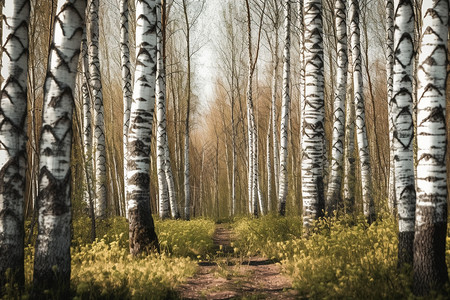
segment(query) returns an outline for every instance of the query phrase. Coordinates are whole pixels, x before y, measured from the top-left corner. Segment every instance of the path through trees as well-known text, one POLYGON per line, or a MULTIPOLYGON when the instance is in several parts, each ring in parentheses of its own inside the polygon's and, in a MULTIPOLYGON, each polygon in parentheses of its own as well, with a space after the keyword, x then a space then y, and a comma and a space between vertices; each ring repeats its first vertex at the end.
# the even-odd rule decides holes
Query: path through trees
POLYGON ((281 274, 281 267, 273 261, 267 259, 260 256, 255 256, 247 258, 233 256, 233 250, 232 243, 234 238, 234 234, 229 224, 217 224, 213 239, 216 251, 208 261, 199 262, 197 273, 177 289, 182 299, 220 299, 245 298, 296 299, 296 293, 292 288, 292 283, 287 277, 281 274))

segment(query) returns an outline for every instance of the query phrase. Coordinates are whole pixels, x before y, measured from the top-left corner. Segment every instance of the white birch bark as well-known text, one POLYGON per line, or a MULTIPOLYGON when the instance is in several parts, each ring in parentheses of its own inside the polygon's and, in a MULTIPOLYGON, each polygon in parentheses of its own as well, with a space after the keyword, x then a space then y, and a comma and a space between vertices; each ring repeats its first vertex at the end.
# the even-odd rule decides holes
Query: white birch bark
MULTIPOLYGON (((233 217, 236 213, 236 173, 237 163, 236 142, 236 129, 234 113, 235 100, 234 95, 234 91, 232 91, 232 96, 231 115, 232 137, 232 189, 231 193, 232 203, 231 214, 233 217)), ((234 76, 231 77, 234 78, 234 76)))
POLYGON ((375 213, 374 202, 371 189, 371 177, 370 156, 366 129, 365 120, 365 108, 363 88, 363 83, 361 63, 360 39, 359 18, 360 11, 359 6, 359 1, 355 0, 351 0, 349 11, 351 46, 352 51, 353 73, 354 95, 354 100, 356 119, 355 123, 359 157, 361 176, 363 207, 364 215, 369 223, 373 222, 376 216, 375 213))
MULTIPOLYGON (((277 81, 278 59, 278 54, 274 56, 274 63, 272 79, 272 101, 271 106, 272 128, 273 149, 274 169, 275 191, 275 195, 278 195, 279 187, 279 155, 278 138, 277 119, 278 121, 277 114, 277 105, 276 107, 278 80, 277 81)), ((276 46, 275 48, 278 53, 278 41, 276 42, 276 46)))
POLYGON ((269 122, 267 134, 266 139, 266 158, 267 180, 267 210, 269 213, 272 209, 272 205, 271 201, 272 195, 272 175, 271 154, 271 150, 270 146, 272 123, 272 113, 269 117, 269 122))
POLYGON ((305 51, 304 55, 305 63, 305 103, 303 117, 302 164, 302 168, 301 172, 302 178, 303 212, 303 226, 307 232, 312 225, 314 221, 322 215, 324 207, 323 174, 323 150, 324 128, 324 76, 322 26, 322 5, 321 0, 304 0, 305 51))
POLYGON ((418 83, 417 124, 417 177, 417 197, 415 227, 414 256, 414 278, 413 291, 418 295, 426 295, 432 290, 439 290, 448 280, 445 258, 447 222, 447 183, 446 160, 446 148, 447 144, 446 131, 446 85, 447 78, 448 32, 449 0, 431 0, 422 2, 422 16, 423 22, 420 47, 419 62, 417 72, 418 83))
POLYGON ((286 199, 288 191, 288 138, 290 107, 290 97, 289 93, 290 79, 290 20, 291 0, 285 0, 284 3, 285 18, 284 25, 285 31, 284 38, 285 40, 283 58, 283 69, 282 108, 281 113, 280 136, 280 166, 279 183, 278 206, 278 212, 281 216, 285 216, 286 204, 286 199))
POLYGON ((13 281, 22 285, 24 281, 24 199, 27 159, 26 147, 27 131, 26 117, 27 113, 27 81, 28 59, 28 23, 30 11, 30 4, 28 0, 15 0, 10 2, 3 8, 2 47, 1 59, 2 66, 1 70, 2 80, 0 106, 0 285, 2 289, 8 281, 4 273, 10 268, 13 281))
POLYGON ((348 61, 347 50, 346 0, 336 0, 335 5, 335 20, 337 44, 337 65, 336 88, 334 96, 332 144, 331 165, 331 171, 327 194, 327 210, 330 214, 334 211, 342 207, 341 194, 341 187, 343 171, 344 157, 345 121, 345 109, 348 61))
POLYGON ((190 146, 190 112, 191 90, 191 62, 190 39, 190 24, 188 19, 187 6, 186 0, 182 0, 185 21, 186 29, 186 39, 187 45, 186 49, 187 63, 187 78, 188 84, 186 113, 185 128, 185 134, 184 157, 184 183, 185 205, 184 209, 185 211, 185 220, 190 220, 191 193, 190 192, 190 162, 189 158, 190 146))
MULTIPOLYGON (((389 116, 392 114, 391 101, 393 86, 393 77, 394 55, 394 0, 386 0, 386 56, 387 90, 388 112, 389 116)), ((388 197, 388 203, 389 209, 393 215, 397 209, 397 203, 395 187, 395 162, 394 158, 393 135, 392 137, 393 130, 392 125, 393 127, 392 119, 388 117, 389 127, 389 142, 390 148, 389 164, 389 168, 388 197)))
MULTIPOLYGON (((123 122, 123 157, 124 195, 125 193, 125 188, 127 181, 126 177, 127 175, 127 147, 128 133, 130 118, 130 110, 132 99, 132 83, 131 68, 129 44, 129 23, 128 19, 129 17, 128 0, 121 0, 120 5, 120 14, 121 36, 120 44, 121 54, 121 68, 122 86, 123 108, 124 113, 123 122)), ((127 201, 125 201, 125 214, 128 219, 127 201)))
POLYGON ((95 175, 95 195, 96 199, 95 204, 95 213, 97 217, 102 218, 106 217, 107 200, 106 177, 106 149, 104 129, 104 114, 102 90, 99 54, 99 0, 89 0, 88 14, 89 18, 87 23, 89 36, 89 63, 90 83, 94 105, 94 143, 95 175))
POLYGON ((166 130, 165 95, 165 77, 163 57, 163 50, 162 21, 161 0, 156 0, 157 26, 156 24, 157 49, 156 87, 155 92, 157 99, 157 122, 156 145, 156 159, 158 183, 159 215, 161 219, 169 218, 170 214, 169 209, 169 198, 168 183, 166 177, 166 140, 165 135, 167 134, 166 130))
POLYGON ((40 138, 39 189, 38 208, 38 232, 35 249, 34 270, 34 286, 36 290, 42 291, 53 287, 68 292, 70 280, 71 202, 70 195, 71 171, 72 117, 75 82, 85 15, 86 0, 59 0, 57 6, 57 12, 55 22, 53 41, 50 47, 48 71, 45 82, 42 126, 40 138))
POLYGON ((171 214, 172 218, 179 219, 180 215, 176 198, 176 193, 175 186, 172 169, 171 164, 168 137, 167 133, 166 131, 165 138, 165 173, 168 186, 169 203, 170 205, 171 214))
POLYGON ((304 0, 298 0, 298 26, 299 30, 300 58, 299 62, 300 68, 299 80, 300 90, 300 136, 299 140, 300 144, 300 158, 304 157, 302 154, 302 150, 303 128, 304 128, 303 121, 304 120, 303 115, 305 104, 305 63, 304 56, 305 52, 304 45, 304 4, 304 0))
POLYGON ((256 217, 258 214, 258 169, 258 144, 256 119, 255 118, 253 100, 253 94, 252 90, 253 78, 259 51, 259 47, 262 22, 263 21, 262 16, 264 14, 266 2, 263 3, 263 5, 259 27, 257 47, 256 46, 255 62, 253 56, 252 45, 251 16, 249 2, 250 1, 246 0, 247 24, 247 29, 248 61, 248 72, 247 95, 247 117, 249 140, 249 167, 248 171, 249 187, 249 203, 250 213, 253 213, 256 217))
POLYGON ((258 204, 259 214, 262 216, 264 216, 266 212, 264 205, 264 202, 262 194, 260 185, 260 181, 258 177, 257 186, 258 200, 258 204))
MULTIPOLYGON (((249 105, 249 92, 251 95, 251 85, 248 84, 247 91, 247 120, 248 142, 248 172, 247 170, 248 178, 248 196, 249 214, 253 214, 253 196, 254 192, 253 187, 253 145, 253 134, 251 116, 249 105)), ((249 83, 252 80, 248 80, 249 83)))
MULTIPOLYGON (((355 149, 354 142, 355 134, 354 136, 355 122, 355 109, 353 101, 352 92, 352 79, 351 72, 349 72, 347 78, 346 112, 345 123, 345 136, 344 159, 344 168, 343 191, 343 200, 346 213, 353 213, 354 209, 355 201, 355 193, 354 189, 355 185, 355 149)), ((351 64, 351 60, 349 56, 349 65, 351 64)))
POLYGON ((155 87, 156 79, 153 71, 156 67, 156 5, 155 0, 137 0, 136 5, 136 67, 134 79, 133 99, 130 111, 130 121, 127 152, 128 158, 126 191, 128 206, 130 253, 136 255, 158 247, 158 240, 154 228, 154 224, 150 208, 150 156, 153 118, 155 103, 155 87))
POLYGON ((396 198, 398 202, 399 232, 399 238, 398 257, 400 265, 407 264, 412 265, 413 259, 414 224, 415 216, 415 205, 416 201, 414 167, 413 146, 413 139, 414 135, 412 85, 413 75, 414 51, 414 18, 413 5, 411 1, 403 1, 395 0, 394 54, 393 81, 393 90, 390 100, 390 104, 393 142, 395 166, 395 184, 396 198))
POLYGON ((81 53, 82 77, 82 84, 81 91, 82 89, 83 107, 83 144, 85 160, 85 166, 86 170, 85 175, 86 187, 84 196, 86 204, 90 207, 94 202, 95 197, 93 188, 92 167, 92 129, 91 98, 89 84, 88 59, 88 48, 87 43, 86 30, 84 30, 82 38, 81 53))

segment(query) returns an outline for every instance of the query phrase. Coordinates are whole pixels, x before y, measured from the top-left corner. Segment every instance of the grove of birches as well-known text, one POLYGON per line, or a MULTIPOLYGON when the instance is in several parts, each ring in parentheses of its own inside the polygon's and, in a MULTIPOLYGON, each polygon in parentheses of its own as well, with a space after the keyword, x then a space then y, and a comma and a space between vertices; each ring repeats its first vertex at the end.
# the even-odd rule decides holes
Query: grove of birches
POLYGON ((445 108, 450 108, 449 59, 449 0, 1 0, 0 201, 0 297, 7 299, 75 299, 177 298, 177 286, 193 275, 199 260, 215 260, 210 252, 215 223, 226 223, 234 232, 234 256, 262 255, 278 263, 301 299, 445 298, 449 296, 450 239, 447 233, 448 172, 450 125, 445 108), (214 53, 211 59, 202 57, 205 47, 214 53))

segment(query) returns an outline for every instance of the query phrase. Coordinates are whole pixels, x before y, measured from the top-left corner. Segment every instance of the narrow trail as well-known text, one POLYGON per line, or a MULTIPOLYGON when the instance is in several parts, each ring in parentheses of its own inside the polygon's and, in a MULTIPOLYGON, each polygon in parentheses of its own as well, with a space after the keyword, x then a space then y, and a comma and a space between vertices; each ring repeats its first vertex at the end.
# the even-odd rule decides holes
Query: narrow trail
POLYGON ((279 265, 262 257, 257 256, 243 259, 238 257, 233 256, 233 249, 231 245, 233 234, 230 228, 227 224, 217 224, 213 239, 216 250, 216 255, 209 261, 203 262, 199 262, 197 273, 177 289, 182 299, 239 299, 243 298, 258 299, 297 299, 295 291, 291 287, 291 281, 286 277, 280 273, 281 269, 279 265))

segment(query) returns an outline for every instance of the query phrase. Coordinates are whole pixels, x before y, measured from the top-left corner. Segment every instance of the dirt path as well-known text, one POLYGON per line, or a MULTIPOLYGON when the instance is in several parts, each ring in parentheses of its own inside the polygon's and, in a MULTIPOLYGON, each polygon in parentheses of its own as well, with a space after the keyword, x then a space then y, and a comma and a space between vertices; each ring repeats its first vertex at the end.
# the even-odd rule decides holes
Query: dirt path
POLYGON ((233 256, 233 250, 231 246, 232 233, 229 227, 222 224, 218 224, 213 239, 216 246, 216 256, 210 261, 200 263, 196 274, 179 287, 178 291, 182 299, 239 299, 243 298, 260 299, 296 299, 296 295, 295 291, 291 289, 291 281, 280 273, 280 266, 268 260, 261 257, 252 257, 241 261, 241 259, 233 256))

